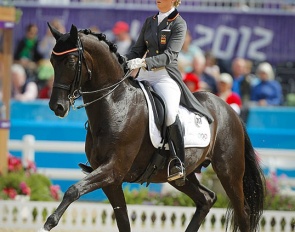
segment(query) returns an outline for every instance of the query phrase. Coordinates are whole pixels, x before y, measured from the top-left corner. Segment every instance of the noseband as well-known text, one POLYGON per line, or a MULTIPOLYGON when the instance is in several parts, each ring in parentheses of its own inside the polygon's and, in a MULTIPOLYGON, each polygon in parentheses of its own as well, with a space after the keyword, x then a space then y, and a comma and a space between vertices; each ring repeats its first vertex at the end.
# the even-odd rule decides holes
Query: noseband
MULTIPOLYGON (((54 88, 58 88, 69 91, 69 93, 68 98, 73 109, 79 109, 87 106, 97 101, 102 99, 113 92, 119 85, 121 83, 130 75, 131 71, 128 71, 120 81, 112 85, 105 88, 93 91, 85 92, 84 93, 81 89, 82 73, 82 62, 84 61, 87 69, 88 75, 88 79, 91 80, 92 74, 91 70, 88 67, 86 60, 84 56, 84 51, 82 42, 79 36, 78 35, 77 46, 78 47, 62 52, 58 52, 52 51, 53 54, 57 56, 61 56, 72 53, 78 57, 78 59, 76 65, 74 80, 72 84, 68 85, 57 83, 54 82, 53 86, 54 88), (108 90, 108 89, 112 89, 111 90, 102 96, 90 102, 86 103, 83 104, 76 107, 75 104, 75 100, 79 98, 81 96, 87 94, 93 94, 108 90)), ((92 33, 87 30, 85 30, 89 33, 95 35, 97 35, 92 33)), ((99 40, 98 36, 97 37, 99 40)))

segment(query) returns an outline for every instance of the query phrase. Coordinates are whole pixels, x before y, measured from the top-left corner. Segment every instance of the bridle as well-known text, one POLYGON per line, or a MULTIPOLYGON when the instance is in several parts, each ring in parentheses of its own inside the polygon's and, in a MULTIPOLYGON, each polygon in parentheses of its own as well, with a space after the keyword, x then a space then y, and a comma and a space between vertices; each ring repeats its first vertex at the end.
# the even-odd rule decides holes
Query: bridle
MULTIPOLYGON (((71 85, 67 85, 54 82, 53 87, 53 88, 57 88, 69 91, 68 99, 69 99, 70 104, 74 110, 86 107, 91 104, 104 98, 110 94, 115 91, 115 90, 124 80, 128 78, 131 72, 130 70, 127 72, 121 80, 114 84, 105 88, 100 89, 92 91, 83 92, 81 89, 82 73, 82 64, 84 61, 88 74, 88 79, 91 80, 92 76, 92 72, 88 67, 84 54, 84 51, 82 42, 79 36, 78 35, 77 43, 77 47, 66 51, 60 52, 55 52, 54 50, 52 51, 53 55, 58 56, 62 56, 68 54, 73 54, 77 56, 78 58, 76 65, 74 80, 71 85), (93 94, 105 91, 111 89, 110 91, 98 98, 90 102, 82 104, 78 106, 75 106, 75 100, 86 94, 93 94)), ((91 34, 95 35, 94 33, 91 34)))

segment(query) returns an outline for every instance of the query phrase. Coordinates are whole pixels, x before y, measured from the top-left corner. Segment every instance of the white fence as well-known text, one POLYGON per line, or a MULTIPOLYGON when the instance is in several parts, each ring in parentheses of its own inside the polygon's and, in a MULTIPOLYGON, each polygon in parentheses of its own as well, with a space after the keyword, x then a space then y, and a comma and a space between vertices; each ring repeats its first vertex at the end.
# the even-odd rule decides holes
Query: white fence
MULTIPOLYGON (((184 231, 190 220, 196 208, 186 207, 148 206, 130 205, 128 207, 129 216, 132 223, 132 231, 140 232, 151 231, 155 232, 160 231, 179 232, 184 231)), ((111 206, 107 204, 97 203, 74 202, 67 210, 55 231, 86 231, 90 232, 94 231, 98 232, 103 231, 118 231, 111 206)), ((41 227, 47 217, 57 206, 58 202, 34 202, 0 201, 0 229, 21 229, 36 230, 41 227)), ((22 141, 16 140, 9 140, 9 150, 18 151, 22 151, 22 159, 25 165, 28 160, 35 161, 35 152, 63 153, 67 154, 78 153, 84 153, 84 142, 39 141, 36 141, 34 137, 30 135, 25 135, 22 141)), ((294 212, 271 211, 265 211, 261 223, 261 231, 270 232, 288 232, 295 231, 295 216, 294 212)), ((295 152, 291 150, 280 150, 258 149, 258 153, 261 160, 262 165, 274 171, 278 168, 284 168, 290 170, 295 170, 295 152)), ((224 222, 225 209, 219 209, 213 208, 210 212, 202 226, 202 231, 218 232, 225 231, 224 222)), ((38 172, 45 174, 51 178, 62 179, 80 179, 85 175, 78 169, 65 169, 39 168, 38 172)), ((286 179, 288 186, 295 186, 294 179, 286 179)))
MULTIPOLYGON (((128 205, 129 218, 131 223, 132 231, 141 232, 161 232, 165 231, 174 232, 179 232, 184 231, 195 211, 194 207, 174 207, 162 206, 140 205, 128 205)), ((114 232, 118 231, 111 206, 107 204, 97 203, 74 202, 67 210, 57 226, 53 231, 69 231, 73 232, 78 231, 114 232)), ((32 231, 36 231, 42 227, 46 219, 54 210, 58 206, 58 202, 36 202, 0 201, 0 229, 22 229, 32 231)), ((265 211, 260 224, 261 232, 290 232, 295 231, 295 216, 294 212, 273 211, 265 211)), ((213 208, 207 216, 200 231, 207 232, 218 232, 225 231, 224 218, 226 210, 222 209, 213 208)))
MULTIPOLYGON (((9 150, 20 151, 22 152, 22 163, 26 166, 28 160, 35 161, 35 152, 43 152, 52 153, 57 152, 61 153, 70 154, 84 153, 84 142, 76 142, 54 141, 36 141, 33 135, 25 135, 22 140, 10 140, 8 146, 9 150)), ((262 167, 267 168, 271 171, 275 171, 278 169, 290 171, 295 171, 295 150, 271 149, 257 149, 257 153, 260 158, 262 167)), ((71 179, 80 180, 85 176, 79 169, 51 168, 38 168, 38 172, 44 174, 50 178, 55 179, 60 179, 64 180, 71 179)), ((284 187, 282 190, 284 194, 294 194, 294 192, 290 189, 295 187, 295 178, 285 178, 281 180, 284 187)))
MULTIPOLYGON (((55 153, 55 152, 68 154, 72 154, 85 153, 84 142, 80 142, 52 141, 36 141, 34 135, 25 135, 22 140, 9 140, 8 145, 8 149, 15 151, 21 151, 22 155, 22 163, 26 168, 28 160, 35 161, 35 152, 40 152, 55 153)), ((37 172, 44 174, 50 178, 54 179, 71 180, 78 180, 82 179, 85 175, 79 169, 51 168, 38 168, 37 172)))

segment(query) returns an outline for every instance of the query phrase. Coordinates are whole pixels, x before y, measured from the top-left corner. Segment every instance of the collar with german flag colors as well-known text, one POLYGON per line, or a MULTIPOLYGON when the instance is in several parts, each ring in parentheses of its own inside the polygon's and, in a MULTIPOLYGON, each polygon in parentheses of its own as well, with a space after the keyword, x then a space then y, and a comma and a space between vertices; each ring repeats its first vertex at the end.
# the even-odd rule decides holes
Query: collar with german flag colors
MULTIPOLYGON (((178 13, 177 9, 176 9, 169 15, 167 20, 169 21, 173 21, 174 20, 179 16, 179 11, 178 13)), ((154 20, 158 18, 157 17, 159 13, 159 11, 157 14, 153 16, 153 18, 154 20)))

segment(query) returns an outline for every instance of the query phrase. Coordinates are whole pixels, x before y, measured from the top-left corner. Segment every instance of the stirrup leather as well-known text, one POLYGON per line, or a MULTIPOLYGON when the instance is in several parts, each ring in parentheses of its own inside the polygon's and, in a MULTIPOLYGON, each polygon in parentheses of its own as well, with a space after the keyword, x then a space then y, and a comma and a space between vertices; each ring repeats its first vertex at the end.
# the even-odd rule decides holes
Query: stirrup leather
POLYGON ((178 157, 174 157, 169 161, 167 171, 167 178, 169 182, 172 181, 182 178, 184 178, 185 174, 184 167, 184 165, 178 157), (179 161, 179 162, 181 169, 178 173, 171 174, 170 172, 170 168, 172 161, 173 161, 175 160, 179 161))

